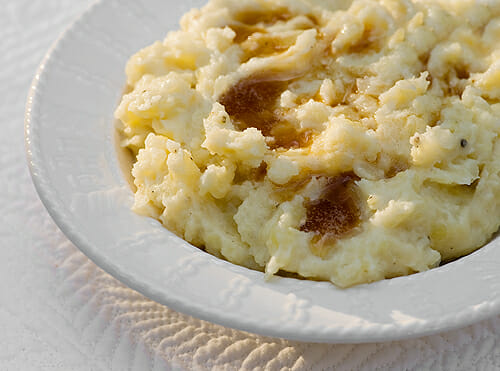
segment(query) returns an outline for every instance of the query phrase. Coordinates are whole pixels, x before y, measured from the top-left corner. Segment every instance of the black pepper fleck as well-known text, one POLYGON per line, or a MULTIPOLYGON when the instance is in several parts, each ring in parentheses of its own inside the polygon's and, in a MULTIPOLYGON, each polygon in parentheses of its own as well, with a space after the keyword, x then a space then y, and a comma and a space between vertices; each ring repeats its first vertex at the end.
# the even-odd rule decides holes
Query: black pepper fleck
POLYGON ((464 148, 467 146, 468 142, 466 139, 461 139, 460 144, 461 147, 464 148))

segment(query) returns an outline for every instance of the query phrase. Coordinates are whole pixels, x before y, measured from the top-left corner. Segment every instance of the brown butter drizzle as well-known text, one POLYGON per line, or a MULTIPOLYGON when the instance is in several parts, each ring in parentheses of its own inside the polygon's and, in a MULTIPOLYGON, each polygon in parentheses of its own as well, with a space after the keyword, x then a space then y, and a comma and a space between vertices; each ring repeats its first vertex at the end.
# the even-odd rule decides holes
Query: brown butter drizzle
POLYGON ((309 144, 311 137, 310 132, 300 132, 289 122, 283 117, 284 113, 277 105, 278 99, 282 92, 286 90, 289 83, 294 77, 288 76, 278 73, 255 74, 239 81, 231 87, 219 98, 219 102, 224 106, 226 111, 230 116, 234 124, 238 130, 244 130, 251 127, 257 128, 265 137, 274 137, 274 142, 270 144, 272 148, 295 148, 305 146, 309 144))
POLYGON ((359 179, 355 174, 348 172, 333 177, 329 177, 326 185, 319 199, 306 201, 305 205, 306 209, 306 221, 300 228, 301 231, 308 232, 313 232, 319 234, 322 239, 336 239, 344 236, 356 227, 360 222, 361 212, 355 186, 354 181, 359 179))
POLYGON ((288 50, 294 41, 286 40, 282 38, 276 37, 266 34, 260 34, 258 35, 252 35, 247 38, 247 40, 241 43, 241 47, 244 52, 241 62, 244 63, 250 59, 254 57, 259 57, 261 58, 279 54, 284 52, 288 50))
POLYGON ((251 170, 249 175, 249 179, 258 182, 262 182, 267 174, 267 163, 263 161, 262 161, 259 167, 255 168, 251 170))
POLYGON ((250 25, 254 25, 258 23, 273 24, 279 21, 287 21, 293 17, 293 16, 286 7, 277 8, 277 9, 262 11, 264 10, 248 10, 238 13, 234 16, 235 20, 244 24, 250 25))
MULTIPOLYGON (((265 27, 272 25, 278 22, 286 22, 295 17, 287 8, 280 8, 270 11, 263 11, 257 10, 240 12, 234 16, 236 22, 228 25, 236 34, 234 42, 238 44, 243 44, 242 47, 246 51, 244 61, 246 61, 252 57, 257 55, 261 56, 268 55, 286 50, 290 45, 283 40, 269 36, 265 27), (260 41, 261 45, 245 45, 244 43, 251 35, 259 33, 264 40, 260 41)), ((318 25, 317 19, 312 15, 305 15, 314 27, 318 25)))
MULTIPOLYGON (((311 143, 312 131, 300 131, 291 123, 285 119, 285 110, 279 108, 277 102, 282 92, 286 90, 289 83, 297 77, 283 72, 267 72, 265 73, 257 73, 242 79, 226 91, 219 99, 219 103, 225 106, 226 111, 231 117, 236 128, 242 131, 251 127, 257 128, 265 137, 272 137, 273 141, 269 144, 272 149, 281 148, 295 148, 306 147, 311 143)), ((285 6, 272 10, 247 10, 234 15, 235 23, 228 26, 236 33, 235 42, 241 44, 244 51, 243 62, 255 56, 266 56, 282 52, 288 49, 291 45, 290 41, 268 36, 264 26, 281 21, 288 21, 294 17, 285 6), (260 33, 253 40, 250 36, 256 33, 260 33)), ((313 24, 317 24, 316 18, 311 15, 306 16, 313 24)))
POLYGON ((255 26, 259 23, 266 25, 273 24, 279 21, 286 21, 292 18, 292 16, 286 8, 281 8, 271 11, 260 11, 256 10, 250 11, 250 10, 238 13, 233 18, 238 22, 236 23, 228 25, 236 34, 234 41, 239 44, 247 40, 249 36, 258 32, 264 33, 268 32, 263 27, 255 26))
POLYGON ((242 43, 249 38, 249 36, 253 34, 258 32, 265 33, 265 30, 261 28, 254 26, 245 25, 239 24, 234 24, 229 26, 235 33, 236 35, 233 41, 239 44, 242 43))
POLYGON ((409 166, 408 162, 403 159, 396 159, 391 166, 385 173, 385 178, 387 179, 392 178, 397 175, 397 174, 406 170, 410 167, 409 166))

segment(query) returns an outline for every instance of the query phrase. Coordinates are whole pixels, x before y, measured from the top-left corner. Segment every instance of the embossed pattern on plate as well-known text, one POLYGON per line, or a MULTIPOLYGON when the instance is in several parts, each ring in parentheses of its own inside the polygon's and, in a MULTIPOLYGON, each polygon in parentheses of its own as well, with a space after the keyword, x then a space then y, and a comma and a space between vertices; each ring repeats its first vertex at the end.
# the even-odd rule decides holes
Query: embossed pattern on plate
POLYGON ((141 48, 164 36, 168 30, 176 29, 180 16, 191 7, 202 5, 203 1, 144 0, 141 7, 134 0, 109 0, 97 2, 70 27, 54 46, 43 61, 32 85, 26 115, 26 138, 28 157, 33 178, 41 199, 63 232, 87 255, 101 267, 131 287, 151 298, 172 308, 212 322, 256 333, 299 340, 322 342, 367 342, 419 336, 466 325, 500 312, 500 252, 498 239, 463 259, 424 273, 341 290, 328 283, 305 281, 275 277, 266 283, 262 273, 236 266, 204 253, 167 231, 156 221, 136 215, 130 209, 133 196, 121 174, 113 149, 112 117, 125 81, 124 67, 128 57, 141 48))

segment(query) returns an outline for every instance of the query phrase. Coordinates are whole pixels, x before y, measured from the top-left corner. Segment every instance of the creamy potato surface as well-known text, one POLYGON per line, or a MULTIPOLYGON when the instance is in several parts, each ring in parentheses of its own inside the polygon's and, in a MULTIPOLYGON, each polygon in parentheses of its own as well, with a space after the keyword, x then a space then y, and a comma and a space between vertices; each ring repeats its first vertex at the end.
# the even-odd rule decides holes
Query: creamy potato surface
POLYGON ((280 271, 294 273, 306 278, 328 280, 342 287, 423 271, 473 251, 487 242, 500 225, 500 2, 463 0, 366 0, 344 1, 281 0, 211 0, 204 8, 192 10, 181 19, 181 29, 132 56, 126 68, 129 90, 116 110, 124 145, 137 157, 132 172, 136 189, 134 211, 159 219, 171 231, 208 252, 229 261, 273 275, 280 271))

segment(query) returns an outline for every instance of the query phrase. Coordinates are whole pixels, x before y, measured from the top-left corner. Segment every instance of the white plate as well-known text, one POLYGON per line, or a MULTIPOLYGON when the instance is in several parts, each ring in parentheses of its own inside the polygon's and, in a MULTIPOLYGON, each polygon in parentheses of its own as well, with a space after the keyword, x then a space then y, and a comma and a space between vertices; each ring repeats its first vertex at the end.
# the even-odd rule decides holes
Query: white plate
POLYGON ((154 220, 136 215, 130 209, 134 197, 120 171, 113 144, 113 112, 119 100, 125 81, 124 67, 127 60, 134 52, 158 39, 162 39, 169 30, 178 28, 178 18, 191 7, 202 5, 203 1, 147 0, 107 0, 96 3, 67 30, 45 57, 34 80, 28 101, 26 117, 26 139, 29 162, 34 182, 42 200, 61 230, 93 261, 118 279, 147 296, 176 310, 219 324, 261 334, 299 340, 321 342, 371 342, 419 336, 466 325, 500 312, 500 249, 498 238, 471 255, 439 268, 423 273, 343 290, 324 282, 301 281, 289 278, 275 278, 269 282, 264 281, 263 274, 222 261, 199 250, 170 233, 154 220))

